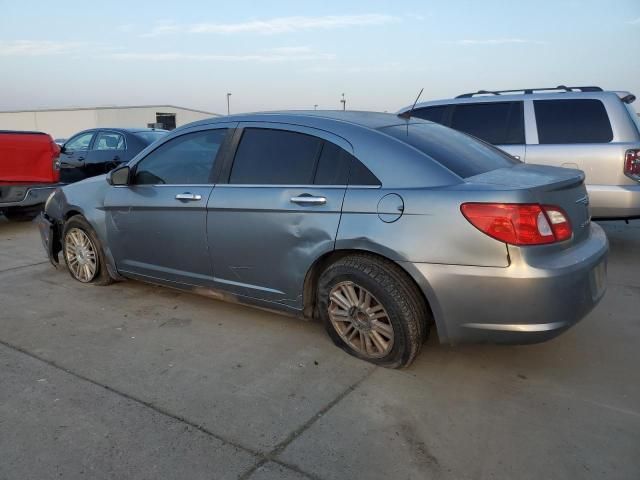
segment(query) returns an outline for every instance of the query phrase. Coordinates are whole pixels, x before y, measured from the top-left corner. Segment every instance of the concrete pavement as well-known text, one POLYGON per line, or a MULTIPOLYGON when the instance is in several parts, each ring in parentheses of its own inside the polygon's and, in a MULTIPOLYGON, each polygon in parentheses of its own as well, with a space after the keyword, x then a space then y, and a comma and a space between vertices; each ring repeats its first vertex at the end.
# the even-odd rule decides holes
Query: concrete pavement
POLYGON ((601 478, 638 479, 640 472, 640 222, 605 224, 612 246, 609 268, 609 290, 603 302, 581 323, 550 343, 515 347, 480 346, 450 347, 438 345, 434 335, 411 368, 401 371, 383 370, 352 358, 332 345, 320 325, 132 281, 105 287, 83 286, 46 262, 35 226, 0 221, 0 479, 47 478, 240 478, 264 479, 413 478, 601 478))

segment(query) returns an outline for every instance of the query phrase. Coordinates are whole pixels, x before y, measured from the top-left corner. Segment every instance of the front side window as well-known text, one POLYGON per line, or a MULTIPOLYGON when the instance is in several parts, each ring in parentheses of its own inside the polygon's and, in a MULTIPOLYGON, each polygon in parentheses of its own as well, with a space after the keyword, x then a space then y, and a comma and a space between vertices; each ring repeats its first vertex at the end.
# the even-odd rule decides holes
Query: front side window
POLYGON ((459 104, 455 105, 451 120, 451 128, 455 129, 474 136, 494 145, 512 145, 525 143, 523 106, 522 102, 492 102, 488 103, 459 104))
POLYGON ((125 150, 125 140, 123 135, 118 133, 112 132, 99 132, 96 137, 93 148, 95 150, 125 150))
POLYGON ((72 151, 77 151, 88 150, 89 146, 94 135, 94 132, 86 132, 88 133, 81 134, 69 140, 64 146, 65 150, 72 151))
POLYGON ((534 100, 534 105, 539 142, 541 144, 566 144, 589 143, 609 143, 613 138, 613 133, 605 107, 601 101, 594 99, 576 99, 572 100, 534 100))
POLYGON ((466 178, 493 170, 512 166, 521 162, 498 149, 462 133, 434 123, 415 123, 406 125, 399 125, 381 128, 380 131, 390 135, 416 148, 462 178, 466 178))
POLYGON ((174 138, 153 151, 137 164, 133 184, 181 184, 190 185, 211 183, 211 174, 216 157, 225 138, 228 129, 216 129, 190 133, 174 138))

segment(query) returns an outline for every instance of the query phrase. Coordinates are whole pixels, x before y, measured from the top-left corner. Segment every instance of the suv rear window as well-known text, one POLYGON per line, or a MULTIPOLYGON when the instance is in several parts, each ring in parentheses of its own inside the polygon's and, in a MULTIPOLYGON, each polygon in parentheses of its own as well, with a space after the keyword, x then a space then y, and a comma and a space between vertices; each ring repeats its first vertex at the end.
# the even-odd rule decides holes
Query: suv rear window
POLYGON ((494 147, 464 134, 443 126, 433 123, 415 123, 406 125, 399 125, 381 128, 380 131, 390 135, 418 149, 462 178, 466 178, 504 167, 509 167, 521 162, 494 147))
POLYGON ((494 145, 512 145, 525 143, 523 106, 522 102, 492 102, 488 103, 459 104, 455 105, 451 120, 451 127, 455 129, 474 136, 494 145))
POLYGON ((601 101, 594 99, 576 99, 574 100, 535 100, 534 105, 538 135, 540 144, 565 144, 588 143, 609 143, 613 138, 613 133, 605 107, 601 101))

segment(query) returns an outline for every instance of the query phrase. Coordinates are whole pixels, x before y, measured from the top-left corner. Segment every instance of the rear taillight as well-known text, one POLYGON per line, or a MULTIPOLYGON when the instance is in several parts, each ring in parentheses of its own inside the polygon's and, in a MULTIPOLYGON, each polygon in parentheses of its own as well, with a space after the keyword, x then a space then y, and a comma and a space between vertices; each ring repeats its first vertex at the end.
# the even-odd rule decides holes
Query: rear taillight
POLYGON ((640 149, 634 149, 625 151, 624 174, 636 180, 640 180, 640 149))
POLYGON ((53 141, 51 143, 52 152, 52 156, 53 166, 54 170, 58 170, 60 169, 59 158, 61 151, 61 149, 59 145, 53 141))
POLYGON ((571 226, 567 216, 563 210, 557 206, 533 204, 470 203, 466 203, 461 205, 461 210, 466 219, 482 232, 498 240, 514 245, 534 245, 547 244, 562 241, 571 238, 572 232, 571 226))

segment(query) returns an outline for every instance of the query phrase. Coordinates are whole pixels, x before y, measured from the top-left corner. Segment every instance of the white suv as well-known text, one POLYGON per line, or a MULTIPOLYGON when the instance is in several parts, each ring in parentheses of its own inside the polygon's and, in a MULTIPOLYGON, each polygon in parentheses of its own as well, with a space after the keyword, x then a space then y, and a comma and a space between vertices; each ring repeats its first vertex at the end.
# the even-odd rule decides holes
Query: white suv
POLYGON ((623 219, 640 218, 640 121, 631 104, 636 97, 628 92, 604 91, 598 87, 570 87, 561 86, 554 88, 485 91, 464 94, 452 99, 424 102, 402 109, 397 113, 406 117, 411 116, 433 121, 475 136, 504 150, 524 162, 581 169, 585 172, 592 216, 599 219, 623 219))

